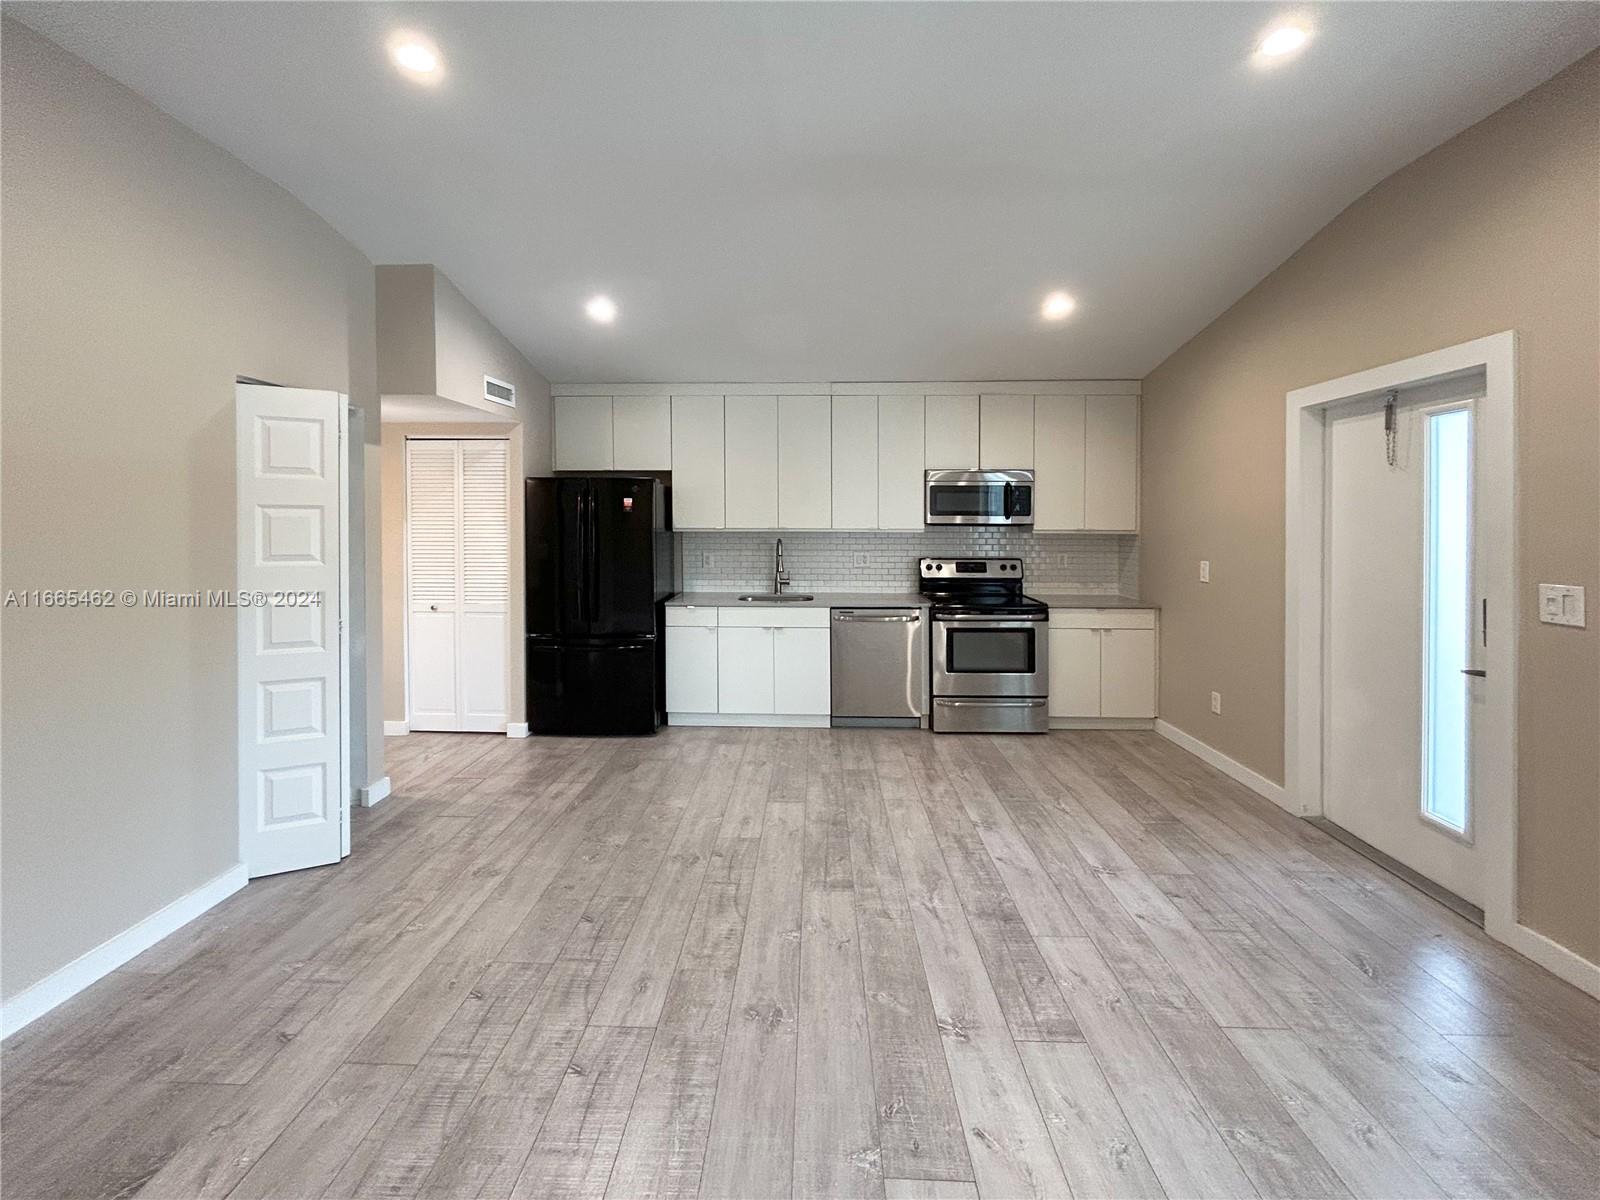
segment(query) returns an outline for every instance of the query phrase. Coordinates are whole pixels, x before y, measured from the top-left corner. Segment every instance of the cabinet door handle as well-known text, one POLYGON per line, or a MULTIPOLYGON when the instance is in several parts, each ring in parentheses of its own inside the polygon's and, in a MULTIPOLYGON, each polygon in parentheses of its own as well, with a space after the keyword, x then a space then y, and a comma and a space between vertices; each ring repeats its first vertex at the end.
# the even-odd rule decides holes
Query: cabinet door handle
POLYGON ((1486 678, 1486 670, 1480 669, 1469 669, 1462 669, 1461 673, 1465 675, 1480 678, 1486 678))

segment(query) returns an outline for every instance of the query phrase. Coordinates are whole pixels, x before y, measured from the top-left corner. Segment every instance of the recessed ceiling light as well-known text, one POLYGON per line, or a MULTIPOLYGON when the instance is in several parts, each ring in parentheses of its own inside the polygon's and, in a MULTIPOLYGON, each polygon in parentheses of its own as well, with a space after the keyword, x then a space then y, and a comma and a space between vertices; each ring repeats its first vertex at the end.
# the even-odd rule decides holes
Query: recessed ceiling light
POLYGON ((418 80, 427 81, 437 76, 441 63, 439 52, 428 40, 412 33, 402 33, 394 36, 389 42, 389 52, 392 60, 401 71, 418 80))
POLYGON ((585 306, 585 311, 589 317, 597 323, 610 324, 615 320, 617 313, 617 305, 606 295, 597 295, 589 300, 585 306))
POLYGON ((1302 26, 1293 24, 1285 24, 1273 28, 1262 38, 1257 48, 1258 54, 1265 58, 1281 58, 1293 54, 1303 48, 1310 39, 1310 32, 1302 26))
POLYGON ((1057 291, 1049 294, 1042 303, 1041 314, 1046 320, 1059 320, 1064 318, 1075 309, 1076 303, 1072 297, 1065 292, 1057 291))

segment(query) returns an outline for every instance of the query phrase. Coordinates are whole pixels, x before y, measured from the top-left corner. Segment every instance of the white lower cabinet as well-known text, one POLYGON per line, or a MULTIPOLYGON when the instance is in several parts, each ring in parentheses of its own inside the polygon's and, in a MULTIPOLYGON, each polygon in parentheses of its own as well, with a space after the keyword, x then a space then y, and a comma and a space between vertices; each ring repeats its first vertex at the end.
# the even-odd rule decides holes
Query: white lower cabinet
POLYGON ((718 655, 718 711, 726 713, 769 714, 774 713, 774 630, 770 628, 719 628, 718 655))
POLYGON ((667 710, 675 723, 826 724, 831 704, 830 611, 826 608, 786 611, 770 608, 693 608, 680 606, 667 609, 666 672, 667 710))
POLYGON ((1150 719, 1156 716, 1157 641, 1156 616, 1154 610, 1064 609, 1050 613, 1049 715, 1056 719, 1150 719))
POLYGON ((1049 632, 1049 696, 1048 711, 1051 716, 1074 717, 1099 716, 1101 671, 1100 631, 1095 629, 1051 628, 1049 632))
POLYGON ((780 628, 773 629, 774 701, 772 711, 778 714, 797 715, 827 714, 831 706, 830 630, 826 628, 780 628))
POLYGON ((1111 718, 1153 718, 1156 713, 1156 638, 1154 629, 1107 628, 1100 631, 1101 680, 1100 695, 1100 716, 1111 718))
POLYGON ((715 626, 705 627, 668 625, 666 632, 666 704, 669 712, 712 713, 718 710, 719 680, 718 630, 715 626))

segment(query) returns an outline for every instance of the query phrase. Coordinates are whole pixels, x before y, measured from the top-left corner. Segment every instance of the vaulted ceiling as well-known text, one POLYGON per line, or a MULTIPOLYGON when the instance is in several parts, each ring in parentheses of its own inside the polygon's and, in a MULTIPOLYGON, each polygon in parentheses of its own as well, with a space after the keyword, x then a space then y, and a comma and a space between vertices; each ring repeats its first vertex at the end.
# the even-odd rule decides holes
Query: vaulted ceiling
POLYGON ((1583 3, 1181 4, 44 4, 7 4, 6 10, 115 77, 301 198, 377 262, 434 262, 551 378, 560 381, 1140 377, 1215 317, 1344 207, 1388 174, 1540 82, 1600 42, 1596 5, 1583 3), (430 36, 444 58, 438 84, 421 87, 392 68, 385 41, 402 28, 430 36), (1315 31, 1303 53, 1265 69, 1251 54, 1266 27, 1291 14, 1315 31), (1078 309, 1059 324, 1040 320, 1040 300, 1055 288, 1074 295, 1078 309), (582 306, 596 292, 613 296, 621 313, 610 327, 590 322, 582 306))

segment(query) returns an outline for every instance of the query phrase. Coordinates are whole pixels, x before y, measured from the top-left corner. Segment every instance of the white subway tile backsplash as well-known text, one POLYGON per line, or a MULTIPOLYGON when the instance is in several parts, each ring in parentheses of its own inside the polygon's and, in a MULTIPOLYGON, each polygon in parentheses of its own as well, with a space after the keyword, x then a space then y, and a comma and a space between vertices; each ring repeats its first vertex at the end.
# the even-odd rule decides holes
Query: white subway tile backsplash
MULTIPOLYGON (((927 556, 1010 556, 1023 558, 1026 584, 1035 590, 1138 597, 1138 539, 1136 535, 1043 534, 997 527, 932 529, 921 532, 856 531, 783 533, 785 564, 795 589, 822 591, 893 592, 917 589, 916 559, 927 556)), ((771 587, 776 532, 708 531, 681 534, 680 557, 683 591, 735 591, 771 587)))

